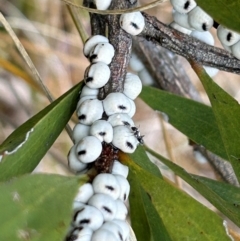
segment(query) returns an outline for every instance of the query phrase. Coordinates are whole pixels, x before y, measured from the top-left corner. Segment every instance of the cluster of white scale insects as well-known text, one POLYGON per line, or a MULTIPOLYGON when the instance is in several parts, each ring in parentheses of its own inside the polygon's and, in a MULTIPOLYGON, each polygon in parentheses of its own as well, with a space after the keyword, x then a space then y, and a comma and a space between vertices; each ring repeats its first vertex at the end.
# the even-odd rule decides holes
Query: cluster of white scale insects
MULTIPOLYGON (((200 8, 194 0, 170 0, 173 7, 173 22, 169 25, 173 28, 183 33, 188 34, 195 38, 196 38, 205 43, 214 46, 214 39, 212 35, 209 31, 213 26, 214 22, 213 18, 206 13, 205 11, 200 8)), ((225 49, 233 54, 236 58, 240 59, 240 34, 228 29, 221 25, 217 26, 217 35, 222 45, 225 49)), ((208 74, 212 77, 218 73, 218 69, 210 67, 204 66, 204 67, 208 74)))
MULTIPOLYGON (((104 100, 98 99, 99 89, 104 87, 108 82, 111 76, 111 72, 109 66, 114 56, 115 52, 114 48, 106 37, 101 35, 96 35, 89 38, 85 43, 83 52, 90 62, 89 67, 85 70, 84 81, 85 84, 81 91, 76 110, 79 122, 73 129, 73 136, 74 144, 68 155, 68 160, 69 168, 76 173, 85 173, 93 164, 96 160, 100 160, 106 148, 114 150, 120 150, 126 153, 133 153, 139 144, 143 144, 143 139, 138 128, 135 125, 132 118, 136 110, 134 100, 140 93, 142 89, 142 83, 139 77, 132 73, 127 73, 124 82, 123 92, 109 93, 104 100)), ((65 241, 126 241, 130 240, 130 227, 126 220, 128 214, 128 210, 126 204, 130 190, 130 186, 127 179, 128 173, 128 167, 122 164, 116 159, 114 159, 109 173, 101 173, 95 176, 91 183, 87 183, 81 186, 74 201, 73 208, 73 218, 65 241)), ((143 29, 145 24, 144 19, 140 12, 135 13, 123 14, 120 19, 120 25, 124 30, 133 35, 139 34, 143 29), (134 20, 135 27, 131 24, 134 20)), ((101 10, 107 9, 112 1, 95 1, 96 7, 101 10)))
MULTIPOLYGON (((143 140, 139 130, 135 125, 132 118, 136 110, 134 100, 140 93, 142 89, 142 85, 141 81, 137 75, 131 73, 127 73, 124 83, 124 88, 123 93, 109 93, 104 100, 98 100, 99 89, 104 87, 108 82, 111 76, 111 72, 109 66, 116 52, 106 36, 96 35, 89 38, 86 42, 84 48, 84 54, 90 61, 90 66, 86 69, 84 79, 85 84, 81 91, 80 98, 76 110, 79 122, 74 128, 73 133, 74 145, 71 149, 68 156, 68 162, 70 169, 76 173, 85 173, 89 168, 102 154, 106 145, 114 150, 120 150, 126 153, 133 153, 139 144, 143 144, 143 140)), ((126 204, 130 190, 130 186, 127 180, 128 172, 128 167, 120 163, 117 159, 114 159, 109 173, 101 173, 96 176, 91 183, 86 183, 80 187, 73 205, 73 218, 65 241, 126 241, 130 240, 130 228, 126 220, 128 214, 128 210, 126 204)), ((209 31, 214 22, 212 18, 199 7, 194 0, 170 0, 173 6, 173 21, 170 26, 183 33, 188 34, 210 45, 214 45, 214 41, 213 37, 209 31)), ((240 58, 240 35, 219 25, 217 31, 217 35, 224 48, 232 53, 235 57, 240 58)), ((133 36, 141 33, 145 26, 144 18, 140 12, 134 12, 132 13, 122 14, 120 18, 120 27, 133 36)), ((94 0, 97 9, 102 10, 107 10, 111 3, 111 0, 94 0)), ((204 67, 210 75, 214 76, 218 70, 210 67, 204 67)))

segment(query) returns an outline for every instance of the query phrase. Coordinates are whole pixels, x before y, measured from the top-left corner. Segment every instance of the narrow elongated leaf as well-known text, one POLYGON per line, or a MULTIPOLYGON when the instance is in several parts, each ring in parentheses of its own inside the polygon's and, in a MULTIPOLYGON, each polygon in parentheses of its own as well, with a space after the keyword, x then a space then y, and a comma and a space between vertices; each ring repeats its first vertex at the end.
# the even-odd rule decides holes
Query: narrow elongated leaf
MULTIPOLYGON (((240 206, 240 188, 227 183, 225 183, 214 180, 208 178, 195 175, 192 175, 196 178, 195 179, 199 181, 209 188, 224 200, 230 204, 232 206, 238 207, 237 208, 233 210, 236 212, 237 209, 237 213, 234 214, 237 216, 237 214, 240 218, 240 207, 237 206, 240 206)), ((240 226, 240 224, 237 225, 240 226)))
POLYGON ((141 188, 140 184, 133 173, 129 172, 128 178, 131 188, 129 199, 130 209, 131 225, 133 229, 138 241, 152 240, 151 239, 151 232, 149 224, 147 219, 147 215, 145 211, 141 193, 141 188))
MULTIPOLYGON (((150 161, 146 153, 146 152, 143 147, 139 146, 136 151, 132 154, 130 155, 133 160, 140 166, 144 169, 151 173, 152 174, 157 176, 158 177, 163 178, 161 173, 158 167, 150 161)), ((120 154, 121 156, 121 153, 120 154)))
POLYGON ((72 115, 75 109, 81 85, 77 85, 30 119, 18 128, 4 141, 0 147, 0 181, 6 180, 12 177, 31 172, 37 165, 59 135, 72 115))
POLYGON ((131 223, 136 235, 138 241, 144 241, 148 240, 155 241, 163 240, 166 241, 170 241, 171 239, 163 223, 151 201, 146 193, 138 181, 137 177, 134 173, 130 171, 128 178, 131 186, 131 191, 129 200, 130 204, 131 215, 131 223))
POLYGON ((87 181, 85 176, 82 180, 78 177, 65 177, 57 175, 52 175, 34 174, 15 179, 8 183, 4 183, 0 185, 0 204, 1 208, 0 223, 0 240, 8 240, 21 241, 25 240, 38 241, 48 240, 55 241, 63 240, 72 219, 72 205, 74 197, 80 185, 87 181))
POLYGON ((240 148, 239 144, 240 136, 240 107, 238 102, 221 88, 208 76, 203 67, 196 63, 192 63, 192 66, 200 79, 204 87, 212 105, 213 112, 216 120, 216 123, 220 131, 220 139, 222 140, 217 139, 216 142, 223 142, 226 152, 228 156, 227 160, 229 160, 232 165, 239 182, 240 180, 240 148))
POLYGON ((180 131, 186 135, 195 142, 203 146, 209 150, 225 159, 228 157, 225 150, 215 118, 213 112, 211 108, 205 105, 199 103, 155 88, 149 87, 144 87, 141 93, 140 97, 151 107, 155 110, 158 110, 167 114, 169 119, 169 123, 170 123, 180 131))
POLYGON ((203 241, 207 240, 218 241, 220 236, 221 241, 227 240, 231 240, 226 233, 223 224, 223 220, 216 214, 180 190, 174 187, 164 180, 144 170, 134 162, 126 155, 121 155, 121 161, 129 166, 131 171, 136 175, 140 183, 149 196, 153 204, 161 218, 172 240, 184 241, 189 240, 199 240, 203 241))
POLYGON ((210 15, 212 16, 214 20, 230 29, 234 30, 240 33, 240 15, 239 17, 240 2, 237 0, 230 0, 232 1, 224 0, 196 0, 197 4, 210 15))
POLYGON ((240 206, 237 205, 240 204, 240 198, 239 191, 240 189, 231 185, 218 182, 208 179, 196 176, 188 173, 182 168, 158 154, 149 149, 147 149, 151 154, 158 158, 176 174, 184 180, 203 196, 225 215, 239 226, 240 226, 240 206))
POLYGON ((160 217, 150 199, 148 195, 142 187, 141 186, 141 191, 142 199, 144 203, 144 208, 147 215, 148 221, 149 223, 152 236, 151 240, 154 241, 162 240, 166 241, 170 241, 172 240, 169 235, 160 217))

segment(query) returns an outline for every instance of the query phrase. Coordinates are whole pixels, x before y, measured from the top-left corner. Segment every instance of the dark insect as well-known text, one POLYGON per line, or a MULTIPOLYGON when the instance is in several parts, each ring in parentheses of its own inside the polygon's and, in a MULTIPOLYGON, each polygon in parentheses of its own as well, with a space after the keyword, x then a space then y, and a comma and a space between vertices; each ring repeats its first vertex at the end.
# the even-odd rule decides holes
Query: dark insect
POLYGON ((136 127, 130 127, 134 135, 142 146, 144 143, 143 138, 144 136, 140 134, 140 132, 138 128, 136 127))

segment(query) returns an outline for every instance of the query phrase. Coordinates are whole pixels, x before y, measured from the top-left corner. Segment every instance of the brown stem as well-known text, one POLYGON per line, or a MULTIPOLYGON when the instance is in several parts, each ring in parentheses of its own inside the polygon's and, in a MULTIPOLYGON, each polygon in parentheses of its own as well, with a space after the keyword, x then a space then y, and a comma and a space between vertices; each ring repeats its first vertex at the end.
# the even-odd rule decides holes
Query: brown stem
POLYGON ((200 152, 209 162, 213 166, 215 170, 217 170, 224 180, 233 185, 239 187, 239 183, 237 178, 235 174, 231 164, 220 157, 211 152, 207 150, 203 147, 196 144, 193 145, 194 150, 196 150, 200 152))
POLYGON ((203 65, 214 67, 221 70, 234 73, 240 73, 240 61, 236 58, 230 53, 222 49, 208 45, 188 35, 182 33, 162 23, 154 17, 149 15, 145 13, 142 13, 145 18, 145 27, 141 35, 147 39, 158 45, 159 44, 163 47, 168 49, 175 53, 180 55, 188 59, 192 59, 199 63, 203 65))
MULTIPOLYGON (((119 21, 120 15, 107 15, 105 18, 108 28, 108 35, 109 41, 113 46, 115 50, 115 54, 112 61, 110 65, 111 75, 110 79, 106 85, 100 90, 99 97, 100 99, 104 99, 109 93, 114 92, 123 92, 123 86, 125 77, 127 72, 127 68, 129 63, 131 51, 132 43, 132 36, 124 31, 120 26, 119 21)), ((135 4, 131 4, 131 2, 127 1, 123 1, 113 0, 109 9, 125 9, 130 8, 135 6, 135 4)))
POLYGON ((134 41, 133 47, 135 52, 139 58, 143 61, 145 66, 156 81, 158 85, 158 87, 162 89, 178 95, 191 98, 197 101, 201 101, 200 95, 190 80, 183 67, 178 56, 170 51, 160 46, 155 46, 154 43, 148 41, 144 40, 138 41, 134 41))
MULTIPOLYGON (((105 35, 105 19, 104 21, 103 16, 97 14, 91 13, 89 13, 90 17, 91 29, 92 35, 105 35)), ((85 7, 94 8, 96 8, 95 7, 92 2, 88 0, 84 0, 83 4, 85 7)))

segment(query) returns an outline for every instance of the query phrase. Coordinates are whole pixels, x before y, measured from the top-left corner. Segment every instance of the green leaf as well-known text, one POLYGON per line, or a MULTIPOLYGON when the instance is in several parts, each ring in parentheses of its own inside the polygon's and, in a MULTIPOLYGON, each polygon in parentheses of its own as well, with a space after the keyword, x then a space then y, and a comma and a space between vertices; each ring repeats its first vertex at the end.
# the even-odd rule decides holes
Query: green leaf
POLYGON ((188 240, 195 241, 193 240, 210 241, 220 241, 230 240, 223 226, 223 220, 218 215, 201 204, 180 190, 174 187, 164 180, 155 176, 144 170, 139 166, 133 162, 125 159, 121 161, 128 165, 130 169, 137 177, 141 185, 148 194, 153 204, 161 218, 172 240, 184 241, 188 240))
POLYGON ((0 147, 0 181, 8 180, 9 178, 27 173, 32 172, 35 168, 59 135, 72 115, 76 107, 76 103, 78 98, 81 85, 77 85, 52 103, 30 119, 18 128, 4 141, 0 147))
POLYGON ((240 205, 239 207, 240 201, 239 188, 233 186, 228 184, 222 183, 201 177, 187 173, 182 167, 180 167, 162 156, 147 148, 147 151, 159 159, 163 163, 167 166, 176 174, 180 177, 190 185, 197 191, 202 195, 220 211, 230 219, 237 225, 240 226, 240 205))
POLYGON ((138 180, 136 175, 130 171, 128 178, 131 186, 131 191, 129 199, 131 213, 130 218, 131 216, 131 224, 136 235, 138 241, 147 241, 145 240, 157 241, 162 240, 167 241, 171 240, 163 223, 151 201, 146 193, 141 186, 138 180))
POLYGON ((130 171, 128 178, 131 188, 129 198, 130 211, 131 225, 138 241, 142 241, 151 240, 151 233, 148 221, 146 212, 145 211, 141 193, 141 186, 136 178, 136 175, 134 174, 130 171))
POLYGON ((240 107, 238 102, 221 88, 208 76, 203 67, 195 63, 192 63, 192 66, 195 71, 200 79, 209 98, 212 106, 213 111, 216 121, 216 123, 220 131, 220 135, 219 139, 216 139, 216 142, 223 142, 228 158, 225 158, 231 163, 239 182, 240 180, 240 148, 239 144, 240 136, 240 107))
MULTIPOLYGON (((151 162, 146 153, 143 147, 141 146, 139 146, 136 151, 132 154, 130 156, 134 162, 140 166, 145 170, 158 177, 163 178, 161 173, 159 169, 156 165, 151 162)), ((126 157, 124 158, 127 158, 127 154, 126 157)), ((121 152, 120 156, 122 154, 121 152)))
POLYGON ((209 150, 225 159, 228 157, 225 150, 215 118, 213 112, 211 108, 207 106, 191 100, 151 87, 144 87, 141 93, 140 97, 151 107, 155 110, 158 110, 167 114, 169 119, 169 123, 171 124, 187 136, 192 140, 198 144, 203 146, 209 150))
POLYGON ((88 179, 84 176, 81 180, 79 177, 65 177, 58 175, 50 175, 37 174, 33 175, 29 175, 14 179, 10 182, 0 184, 0 191, 1 194, 0 199, 1 212, 0 219, 0 240, 4 240, 25 241, 23 240, 40 241, 46 240, 56 241, 63 240, 72 219, 72 204, 78 188, 88 179))
MULTIPOLYGON (((240 206, 240 188, 227 183, 225 183, 214 180, 208 178, 195 175, 192 175, 196 178, 195 179, 199 181, 209 188, 214 192, 220 197, 231 205, 237 207, 232 211, 236 212, 234 214, 240 218, 240 207, 237 206, 240 206)), ((240 226, 240 223, 238 223, 238 226, 240 226)))
POLYGON ((220 24, 221 24, 228 28, 236 31, 240 33, 240 18, 239 13, 240 5, 240 1, 236 0, 230 0, 232 1, 224 0, 196 0, 197 4, 210 15, 212 16, 214 20, 220 24))

